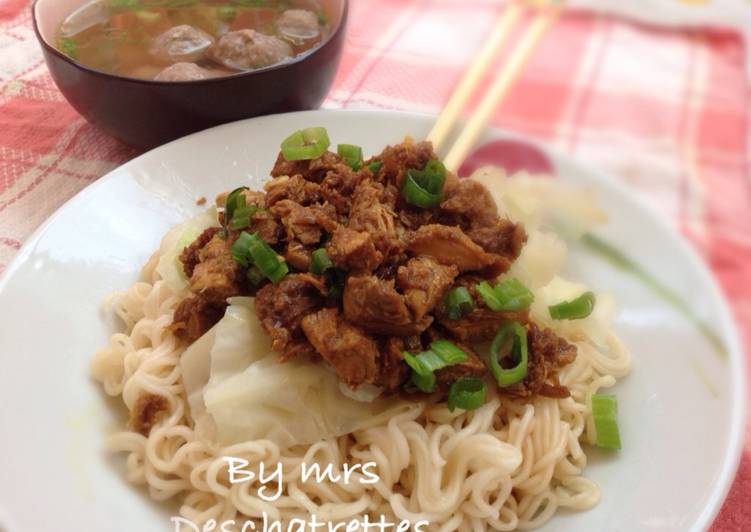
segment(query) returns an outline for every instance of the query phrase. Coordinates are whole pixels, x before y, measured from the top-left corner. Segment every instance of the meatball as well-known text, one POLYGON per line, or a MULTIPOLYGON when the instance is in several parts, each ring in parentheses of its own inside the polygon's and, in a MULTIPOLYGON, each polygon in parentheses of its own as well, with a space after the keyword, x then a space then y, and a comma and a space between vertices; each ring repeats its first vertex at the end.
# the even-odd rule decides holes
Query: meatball
POLYGON ((193 62, 200 60, 205 52, 214 42, 213 37, 202 30, 189 25, 178 25, 166 31, 155 38, 150 51, 155 58, 164 63, 193 62))
POLYGON ((155 76, 153 80, 172 82, 187 81, 202 80, 211 77, 210 72, 193 63, 179 62, 181 63, 176 63, 164 69, 155 76))
POLYGON ((279 32, 293 39, 309 39, 317 37, 319 33, 318 17, 311 11, 300 9, 291 9, 284 11, 277 21, 277 27, 279 32))
POLYGON ((207 52, 207 56, 219 64, 235 70, 247 70, 272 65, 292 56, 292 49, 290 45, 277 37, 266 35, 250 29, 244 29, 238 31, 230 32, 221 37, 207 52))

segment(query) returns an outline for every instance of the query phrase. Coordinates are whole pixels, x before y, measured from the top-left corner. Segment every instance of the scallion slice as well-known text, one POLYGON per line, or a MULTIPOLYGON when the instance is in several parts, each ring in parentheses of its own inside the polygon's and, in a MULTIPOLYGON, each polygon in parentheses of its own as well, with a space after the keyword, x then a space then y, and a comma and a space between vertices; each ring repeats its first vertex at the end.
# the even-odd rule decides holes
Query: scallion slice
POLYGON ((247 187, 239 187, 230 192, 225 202, 224 213, 224 223, 226 227, 233 221, 236 210, 241 208, 246 207, 246 199, 243 192, 250 189, 247 187))
POLYGON ((258 211, 258 207, 254 204, 241 206, 235 209, 232 217, 228 225, 230 229, 237 230, 244 229, 250 226, 250 218, 258 211))
POLYGON ((463 362, 467 359, 467 354, 453 343, 444 339, 440 339, 430 343, 430 350, 439 356, 443 363, 442 367, 448 366, 463 362))
POLYGON ((591 399, 592 403, 592 413, 595 426, 596 436, 596 445, 603 448, 616 450, 621 448, 621 443, 619 430, 617 420, 617 399, 615 395, 599 394, 594 394, 591 399))
POLYGON ((247 267, 251 264, 251 258, 249 253, 249 249, 253 242, 252 235, 243 231, 231 247, 231 253, 235 261, 241 264, 242 266, 247 267))
POLYGON ((409 203, 418 207, 425 208, 430 208, 440 204, 443 199, 443 189, 446 177, 446 169, 440 161, 432 160, 428 162, 423 170, 416 170, 412 169, 408 170, 402 186, 401 193, 404 199, 409 203))
POLYGON ((528 354, 527 337, 526 329, 519 322, 509 322, 500 329, 492 341, 490 349, 490 369, 499 386, 506 387, 522 381, 527 375, 528 354), (516 366, 506 369, 501 366, 500 359, 509 356, 516 366), (502 348, 506 353, 501 353, 502 348))
POLYGON ((487 392, 487 386, 485 380, 478 378, 461 378, 453 383, 450 389, 448 399, 448 409, 453 412, 456 408, 460 408, 464 410, 473 410, 478 408, 485 403, 487 392))
POLYGON ((434 390, 436 382, 436 378, 434 372, 426 366, 423 362, 422 354, 416 356, 407 352, 403 352, 404 359, 407 364, 412 370, 411 382, 421 390, 428 393, 434 390))
POLYGON ((326 129, 322 127, 312 127, 296 131, 284 140, 281 146, 282 155, 287 161, 315 159, 321 155, 328 149, 330 142, 326 129))
POLYGON ((479 283, 476 288, 488 308, 494 311, 520 311, 529 308, 534 299, 533 293, 522 284, 518 279, 510 278, 492 287, 486 282, 479 283))
POLYGON ((594 292, 588 291, 575 299, 556 304, 549 307, 550 316, 556 320, 569 320, 582 319, 588 317, 594 309, 596 298, 594 292))
POLYGON ((502 303, 498 295, 490 284, 484 281, 476 285, 476 289, 486 306, 492 310, 499 311, 502 307, 502 303))
POLYGON ((251 234, 243 231, 232 246, 231 251, 234 259, 241 264, 246 267, 253 265, 265 276, 274 283, 278 283, 288 272, 288 268, 285 262, 279 258, 274 250, 255 233, 251 234))
POLYGON ((448 318, 452 320, 460 319, 468 314, 474 309, 475 305, 474 300, 466 287, 456 287, 449 291, 449 292, 444 300, 444 309, 448 318))
POLYGON ((516 278, 510 278, 496 285, 494 289, 501 303, 502 308, 499 310, 506 311, 518 311, 526 309, 531 305, 534 300, 534 294, 516 278))
POLYGON ((378 160, 372 162, 368 165, 368 169, 374 174, 377 174, 380 170, 383 165, 382 161, 376 161, 378 160))
POLYGON ((353 170, 357 171, 362 167, 363 155, 362 148, 359 146, 348 144, 339 144, 337 148, 337 152, 353 170))
POLYGON ((324 248, 316 249, 312 254, 309 269, 310 272, 316 275, 322 275, 330 268, 335 266, 324 248))
POLYGON ((411 380, 419 389, 425 392, 431 392, 435 389, 436 379, 434 372, 443 368, 463 362, 467 359, 467 354, 462 350, 452 343, 446 340, 437 340, 431 343, 430 350, 414 355, 407 352, 402 353, 406 362, 413 371, 411 380))

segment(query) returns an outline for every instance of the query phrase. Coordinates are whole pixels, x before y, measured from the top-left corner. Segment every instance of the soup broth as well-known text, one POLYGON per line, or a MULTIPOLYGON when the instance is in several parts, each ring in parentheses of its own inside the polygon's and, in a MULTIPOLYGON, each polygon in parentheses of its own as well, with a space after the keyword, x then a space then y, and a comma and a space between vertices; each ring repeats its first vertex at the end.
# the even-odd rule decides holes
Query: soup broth
POLYGON ((68 56, 89 67, 106 72, 125 76, 166 81, 189 81, 237 73, 287 61, 316 47, 325 39, 331 30, 328 13, 318 0, 93 0, 69 15, 58 30, 58 48, 68 56))

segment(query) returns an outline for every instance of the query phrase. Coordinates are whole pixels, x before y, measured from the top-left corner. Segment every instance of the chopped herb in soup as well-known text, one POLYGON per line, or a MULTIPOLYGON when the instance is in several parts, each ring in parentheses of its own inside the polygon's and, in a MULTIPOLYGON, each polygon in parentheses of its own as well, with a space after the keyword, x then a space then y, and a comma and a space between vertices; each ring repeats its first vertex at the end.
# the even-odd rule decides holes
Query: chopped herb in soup
POLYGON ((58 36, 58 48, 65 54, 94 69, 125 76, 164 81, 189 81, 227 75, 268 66, 286 61, 318 46, 330 31, 329 18, 318 0, 92 0, 74 11, 62 23, 58 36))

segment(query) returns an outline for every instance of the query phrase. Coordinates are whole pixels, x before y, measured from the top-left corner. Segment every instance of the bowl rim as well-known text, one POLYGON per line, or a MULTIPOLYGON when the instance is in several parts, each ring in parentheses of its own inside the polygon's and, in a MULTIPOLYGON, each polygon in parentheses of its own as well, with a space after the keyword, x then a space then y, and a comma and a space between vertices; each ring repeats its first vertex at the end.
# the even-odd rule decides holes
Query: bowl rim
POLYGON ((58 48, 51 44, 43 37, 39 28, 37 17, 37 6, 41 0, 34 0, 31 6, 32 25, 37 39, 45 51, 54 55, 58 58, 89 74, 124 82, 150 85, 155 87, 208 85, 209 84, 227 82, 243 78, 283 69, 299 64, 315 56, 330 45, 331 41, 345 29, 349 10, 349 0, 340 0, 342 4, 342 12, 337 25, 322 42, 315 47, 289 60, 256 69, 223 76, 212 77, 207 79, 183 81, 164 81, 126 76, 107 72, 87 66, 61 52, 58 48))

